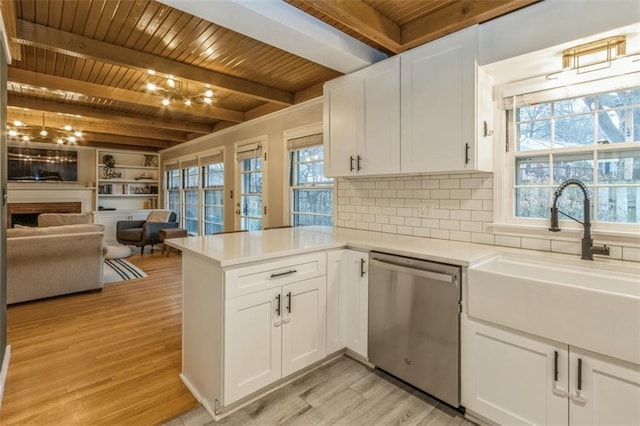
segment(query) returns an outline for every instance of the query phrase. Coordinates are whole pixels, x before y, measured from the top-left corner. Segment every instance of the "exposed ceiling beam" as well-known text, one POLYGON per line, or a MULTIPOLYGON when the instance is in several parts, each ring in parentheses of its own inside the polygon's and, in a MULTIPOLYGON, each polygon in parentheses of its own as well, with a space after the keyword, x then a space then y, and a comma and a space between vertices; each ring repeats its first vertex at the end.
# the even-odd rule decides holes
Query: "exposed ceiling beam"
MULTIPOLYGON (((151 94, 127 90, 45 74, 13 68, 8 68, 7 81, 15 83, 28 85, 38 88, 43 87, 52 90, 58 90, 109 99, 127 103, 144 105, 159 108, 159 100, 157 96, 151 94)), ((176 103, 167 108, 184 113, 211 119, 213 118, 237 123, 244 121, 244 113, 216 107, 209 105, 189 107, 180 103, 176 103)))
POLYGON ((284 0, 294 5, 305 5, 337 21, 353 30, 362 36, 383 47, 394 53, 398 53, 402 51, 402 28, 367 4, 359 0, 343 1, 345 0, 284 0))
POLYGON ((343 73, 349 73, 365 67, 385 58, 386 54, 382 53, 281 0, 220 0, 213 3, 200 0, 158 0, 162 3, 212 22, 324 66, 343 73))
POLYGON ((464 28, 471 25, 485 21, 534 3, 540 0, 466 0, 457 2, 406 24, 402 29, 402 41, 404 51, 464 28))
POLYGON ((16 36, 17 30, 16 28, 17 24, 17 20, 15 6, 15 1, 0 1, 0 12, 6 33, 7 38, 6 42, 8 43, 12 60, 21 60, 21 46, 13 41, 12 38, 16 36))
POLYGON ((175 120, 159 119, 151 117, 144 117, 128 114, 113 112, 103 112, 91 107, 87 107, 65 103, 25 97, 9 92, 7 95, 7 103, 9 107, 14 107, 37 110, 91 118, 107 121, 115 121, 122 124, 128 124, 136 126, 175 130, 186 132, 202 134, 208 134, 213 132, 213 126, 209 125, 175 120))
POLYGON ((293 104, 293 94, 287 91, 224 74, 123 47, 22 20, 17 20, 17 34, 15 40, 19 43, 65 54, 76 57, 89 58, 98 61, 140 70, 145 72, 149 69, 202 85, 209 85, 215 88, 267 101, 288 105, 293 104))
MULTIPOLYGON (((184 133, 159 129, 133 127, 121 124, 116 121, 105 122, 104 120, 100 120, 83 118, 77 118, 51 113, 45 114, 45 122, 47 127, 62 129, 66 125, 71 125, 75 130, 79 130, 84 133, 88 132, 123 135, 168 141, 183 142, 187 140, 184 133)), ((7 119, 9 123, 18 120, 28 126, 37 128, 42 126, 42 121, 43 113, 32 110, 27 110, 19 108, 7 107, 7 119)))
POLYGON ((176 144, 168 141, 162 141, 154 139, 140 138, 127 136, 96 133, 87 132, 83 137, 83 140, 87 142, 100 142, 116 144, 121 146, 125 145, 130 146, 136 146, 158 148, 156 149, 167 148, 176 144))

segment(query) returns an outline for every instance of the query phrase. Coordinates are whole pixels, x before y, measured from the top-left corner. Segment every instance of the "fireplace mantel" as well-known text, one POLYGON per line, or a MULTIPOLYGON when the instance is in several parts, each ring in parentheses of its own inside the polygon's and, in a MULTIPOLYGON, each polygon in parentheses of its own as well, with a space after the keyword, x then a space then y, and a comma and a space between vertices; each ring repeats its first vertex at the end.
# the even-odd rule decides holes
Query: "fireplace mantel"
POLYGON ((50 185, 42 183, 29 184, 9 183, 7 192, 8 198, 8 203, 48 203, 79 202, 81 206, 81 213, 90 212, 93 210, 95 188, 72 184, 54 184, 50 185))

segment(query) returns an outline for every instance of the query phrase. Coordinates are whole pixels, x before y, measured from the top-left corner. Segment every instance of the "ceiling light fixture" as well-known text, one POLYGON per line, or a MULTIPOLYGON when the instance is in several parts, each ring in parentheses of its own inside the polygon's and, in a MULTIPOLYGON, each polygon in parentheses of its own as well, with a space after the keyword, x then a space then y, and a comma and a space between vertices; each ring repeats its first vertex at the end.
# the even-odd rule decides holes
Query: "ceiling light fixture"
POLYGON ((620 35, 607 38, 565 49, 562 53, 562 64, 563 70, 544 76, 549 80, 555 80, 572 78, 586 74, 594 79, 616 75, 620 75, 640 70, 640 54, 626 55, 626 36, 620 35))
POLYGON ((60 128, 47 127, 45 120, 45 115, 43 112, 42 117, 42 125, 35 126, 26 124, 17 119, 7 126, 9 139, 19 140, 26 142, 43 142, 61 144, 65 143, 74 144, 82 137, 82 132, 78 130, 74 130, 72 126, 68 124, 60 128))
MULTIPOLYGON (((179 102, 186 106, 191 106, 194 104, 205 104, 210 105, 213 101, 214 92, 210 89, 206 88, 202 91, 193 92, 189 90, 189 86, 188 82, 184 82, 177 79, 169 74, 162 84, 147 82, 145 86, 147 91, 158 95, 162 97, 160 102, 164 106, 168 106, 175 102, 179 102)), ((156 75, 155 71, 148 70, 149 75, 156 75)))

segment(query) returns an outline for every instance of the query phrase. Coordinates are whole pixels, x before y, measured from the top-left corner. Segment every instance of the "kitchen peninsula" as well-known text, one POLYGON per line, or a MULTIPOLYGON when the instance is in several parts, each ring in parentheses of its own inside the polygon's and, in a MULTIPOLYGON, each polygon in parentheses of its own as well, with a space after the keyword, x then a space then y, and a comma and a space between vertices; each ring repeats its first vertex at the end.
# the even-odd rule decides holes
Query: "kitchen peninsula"
MULTIPOLYGON (((563 345, 575 345, 589 355, 584 365, 588 368, 597 360, 608 373, 616 392, 600 394, 597 389, 579 395, 593 395, 587 406, 618 394, 615 413, 627 413, 625 419, 635 419, 635 408, 624 402, 635 400, 638 390, 630 384, 640 385, 640 329, 628 323, 615 334, 606 332, 606 326, 619 323, 640 310, 640 289, 633 285, 640 271, 639 264, 608 259, 585 261, 576 256, 341 228, 319 227, 301 227, 172 239, 167 244, 183 252, 183 361, 181 378, 196 398, 214 418, 221 418, 236 408, 346 352, 357 359, 368 362, 367 345, 369 265, 369 252, 376 251, 462 267, 461 304, 461 403, 470 419, 496 419, 503 422, 510 418, 483 402, 504 394, 490 389, 512 388, 508 395, 520 395, 518 376, 535 373, 543 383, 536 389, 537 401, 545 402, 548 381, 546 371, 555 354, 564 363, 563 345), (551 304, 545 295, 556 291, 566 292, 561 300, 608 298, 606 304, 623 303, 622 307, 589 312, 589 321, 603 325, 601 334, 595 327, 581 331, 582 315, 569 303, 553 324, 546 324, 544 309, 551 304), (480 356, 486 357, 483 335, 497 335, 506 345, 493 347, 489 361, 506 355, 518 367, 505 372, 505 383, 483 382, 485 367, 475 365, 480 356), (501 264, 543 265, 563 273, 525 277, 528 281, 519 284, 517 270, 506 275, 501 264), (586 287, 571 278, 580 276, 608 276, 603 282, 604 289, 586 287), (499 277, 471 282, 484 268, 499 277), (548 361, 541 363, 527 356, 532 349, 548 361), (515 285, 528 286, 532 289, 514 293, 507 290, 515 285), (534 329, 525 330, 511 318, 521 318, 534 329), (539 350, 538 339, 558 342, 539 350), (514 303, 525 303, 513 316, 508 316, 514 303), (505 349, 521 347, 521 351, 507 354, 505 349), (608 348, 619 347, 624 342, 621 353, 608 348)), ((527 405, 527 410, 543 419, 568 409, 566 394, 558 400, 552 413, 544 403, 527 405)), ((516 400, 503 401, 507 408, 519 406, 516 400)), ((567 375, 563 364, 559 364, 560 376, 567 375)))

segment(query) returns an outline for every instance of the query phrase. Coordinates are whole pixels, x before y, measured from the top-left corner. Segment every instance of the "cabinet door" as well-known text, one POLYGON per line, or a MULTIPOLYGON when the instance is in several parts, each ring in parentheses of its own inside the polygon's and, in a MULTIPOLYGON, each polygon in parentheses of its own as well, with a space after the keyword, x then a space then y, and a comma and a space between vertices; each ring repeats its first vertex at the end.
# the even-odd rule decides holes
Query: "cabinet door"
POLYGON ((347 75, 326 83, 324 87, 324 174, 329 177, 354 175, 356 171, 356 149, 363 136, 364 117, 363 112, 363 90, 364 86, 363 79, 357 75, 347 75))
POLYGON ((345 326, 346 334, 346 344, 347 348, 367 359, 368 355, 368 253, 351 250, 345 250, 345 269, 344 278, 342 283, 345 288, 346 302, 346 322, 345 326))
POLYGON ((282 338, 281 327, 281 314, 283 306, 280 287, 273 289, 267 290, 227 300, 225 304, 225 323, 224 352, 225 356, 224 395, 224 406, 229 404, 281 378, 281 343, 282 338))
POLYGON ((400 173, 400 57, 396 56, 387 60, 375 64, 362 71, 364 80, 364 136, 356 152, 360 159, 359 164, 356 160, 356 167, 358 175, 374 175, 400 173))
POLYGON ((568 379, 568 350, 567 346, 513 332, 484 323, 469 319, 463 313, 462 318, 462 336, 461 349, 462 405, 472 412, 498 424, 567 424, 568 408, 566 386, 568 379))
POLYGON ((344 263, 345 250, 332 250, 327 252, 327 301, 326 305, 327 315, 327 355, 344 348, 346 344, 345 332, 344 328, 346 324, 346 300, 342 283, 343 275, 345 268, 344 263))
POLYGON ((640 425, 640 365, 633 364, 573 347, 570 347, 570 405, 569 414, 570 424, 579 425, 640 425))
POLYGON ((288 375, 324 358, 326 354, 326 277, 323 276, 288 285, 282 287, 283 308, 282 315, 282 373, 283 377, 288 375))
POLYGON ((407 52, 401 55, 401 107, 402 111, 401 126, 401 168, 403 173, 424 172, 458 171, 467 169, 465 146, 474 144, 476 123, 475 95, 477 26, 460 31, 407 52))

